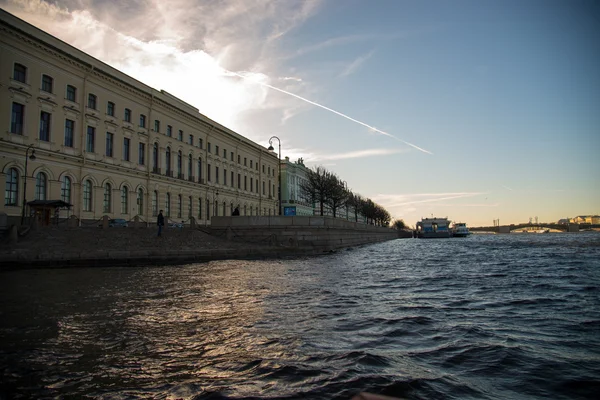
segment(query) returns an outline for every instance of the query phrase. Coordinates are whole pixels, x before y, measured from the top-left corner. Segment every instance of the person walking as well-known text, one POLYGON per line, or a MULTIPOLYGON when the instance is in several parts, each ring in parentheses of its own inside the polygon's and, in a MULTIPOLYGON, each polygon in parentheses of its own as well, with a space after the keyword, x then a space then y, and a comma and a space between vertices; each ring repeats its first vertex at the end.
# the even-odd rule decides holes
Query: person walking
POLYGON ((157 217, 158 235, 159 236, 161 236, 163 225, 164 227, 164 221, 163 210, 160 210, 158 215, 157 217))

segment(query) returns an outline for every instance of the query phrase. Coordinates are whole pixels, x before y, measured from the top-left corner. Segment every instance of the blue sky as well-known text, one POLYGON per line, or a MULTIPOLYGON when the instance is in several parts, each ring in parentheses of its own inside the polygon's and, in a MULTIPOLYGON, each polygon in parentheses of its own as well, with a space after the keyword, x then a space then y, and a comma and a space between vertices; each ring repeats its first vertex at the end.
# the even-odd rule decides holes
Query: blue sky
POLYGON ((583 214, 600 214, 600 5, 593 1, 490 1, 312 0, 133 1, 129 2, 70 0, 53 2, 0 0, 0 7, 157 89, 164 89, 198 107, 203 114, 266 146, 271 135, 281 138, 282 156, 303 157, 308 166, 322 165, 339 175, 352 189, 386 207, 393 217, 403 219, 411 226, 422 217, 434 215, 467 222, 470 226, 524 222, 536 217, 545 222, 583 214))

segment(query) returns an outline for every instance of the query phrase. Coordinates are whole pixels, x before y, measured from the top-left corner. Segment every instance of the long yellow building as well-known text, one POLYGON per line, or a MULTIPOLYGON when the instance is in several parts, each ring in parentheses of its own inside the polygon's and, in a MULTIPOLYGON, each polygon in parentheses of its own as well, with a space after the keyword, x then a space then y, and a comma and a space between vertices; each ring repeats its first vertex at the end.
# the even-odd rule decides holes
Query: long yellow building
MULTIPOLYGON (((6 178, 0 181, 4 186, 4 202, 0 211, 8 215, 9 223, 19 222, 23 215, 32 216, 33 209, 23 203, 38 200, 39 205, 52 200, 61 200, 72 205, 71 209, 60 209, 60 218, 75 215, 83 224, 95 221, 105 216, 130 220, 137 216, 143 221, 153 222, 160 208, 171 221, 189 220, 192 216, 199 224, 210 223, 211 215, 230 215, 238 205, 241 215, 273 215, 277 213, 277 156, 265 148, 202 115, 199 110, 164 91, 153 89, 0 9, 0 167, 6 178)), ((37 218, 47 223, 57 210, 39 209, 37 218)))

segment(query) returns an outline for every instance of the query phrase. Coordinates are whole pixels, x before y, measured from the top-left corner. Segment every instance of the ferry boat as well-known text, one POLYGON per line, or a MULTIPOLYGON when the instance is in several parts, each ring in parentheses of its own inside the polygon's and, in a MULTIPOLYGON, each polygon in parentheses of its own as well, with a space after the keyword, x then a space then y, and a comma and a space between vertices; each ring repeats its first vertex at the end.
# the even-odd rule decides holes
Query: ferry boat
POLYGON ((451 231, 452 237, 466 237, 470 235, 471 233, 468 229, 466 225, 466 223, 460 223, 458 222, 453 224, 451 231))
POLYGON ((425 218, 420 221, 416 223, 416 236, 419 238, 447 238, 451 237, 450 225, 450 221, 446 218, 439 218, 434 217, 430 218, 425 218))

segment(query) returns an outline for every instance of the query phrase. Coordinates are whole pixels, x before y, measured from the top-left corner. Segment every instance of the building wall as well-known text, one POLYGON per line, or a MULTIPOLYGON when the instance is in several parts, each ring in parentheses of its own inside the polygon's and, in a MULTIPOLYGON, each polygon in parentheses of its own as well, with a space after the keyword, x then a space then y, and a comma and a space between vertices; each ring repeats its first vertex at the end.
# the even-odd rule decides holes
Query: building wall
POLYGON ((36 159, 27 162, 27 202, 36 199, 43 190, 36 188, 36 178, 41 173, 47 177, 45 199, 58 201, 65 193, 60 189, 67 177, 71 182, 70 196, 66 200, 74 205, 71 210, 61 210, 61 216, 75 215, 83 221, 94 221, 104 216, 131 219, 138 214, 143 220, 151 220, 159 209, 170 210, 170 220, 187 220, 192 215, 201 223, 209 223, 211 215, 231 215, 232 208, 239 205, 241 215, 276 215, 277 157, 259 145, 200 114, 199 110, 167 93, 147 86, 0 9, 0 169, 6 178, 0 180, 0 188, 6 197, 0 209, 15 221, 21 215, 26 152, 34 150, 36 159), (22 130, 15 126, 14 105, 24 108, 22 130), (42 112, 50 116, 48 141, 41 133, 42 112), (74 124, 73 143, 68 143, 65 138, 67 120, 74 124), (85 207, 84 187, 86 182, 91 183, 91 207, 85 207), (16 63, 26 67, 25 83, 15 73, 16 63), (94 133, 94 149, 87 149, 88 131, 94 133), (43 88, 43 74, 52 78, 52 88, 43 88), (75 88, 75 98, 68 99, 68 85, 75 88), (6 175, 15 171, 19 174, 16 182, 6 175), (112 137, 112 152, 107 150, 107 137, 112 137), (95 96, 95 105, 90 104, 90 95, 95 96), (125 151, 126 140, 129 145, 128 158, 125 151), (109 111, 109 102, 115 105, 109 111), (154 147, 158 150, 155 160, 154 147))

